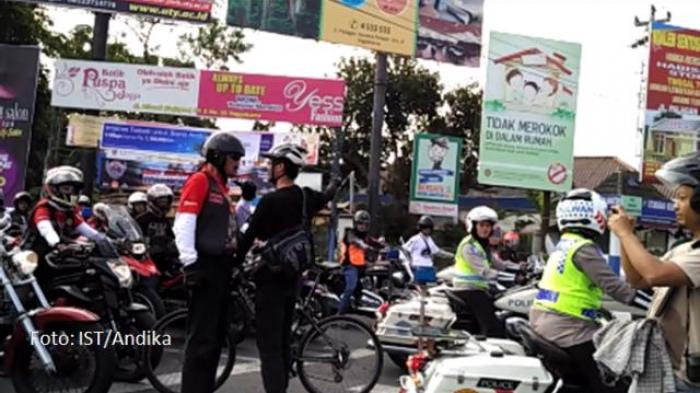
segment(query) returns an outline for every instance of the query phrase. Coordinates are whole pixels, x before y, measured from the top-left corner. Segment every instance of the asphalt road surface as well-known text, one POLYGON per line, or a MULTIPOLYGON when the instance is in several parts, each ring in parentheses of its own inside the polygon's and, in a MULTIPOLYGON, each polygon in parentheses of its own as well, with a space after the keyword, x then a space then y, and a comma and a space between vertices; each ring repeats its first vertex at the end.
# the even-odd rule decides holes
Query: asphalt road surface
MULTIPOLYGON (((224 393, 264 393, 260 372, 260 364, 254 338, 249 338, 237 347, 236 363, 231 376, 222 388, 217 391, 224 393)), ((385 356, 382 374, 378 383, 371 392, 377 393, 397 393, 399 389, 398 381, 401 371, 385 356)), ((137 384, 113 383, 109 393, 153 393, 158 392, 145 380, 137 384)), ((291 381, 288 393, 302 393, 307 392, 297 378, 291 381)), ((179 364, 177 353, 166 352, 163 360, 166 364, 170 363, 177 368, 179 364)), ((0 377, 0 392, 15 392, 9 379, 0 377)), ((172 378, 176 381, 180 378, 175 374, 172 378)))

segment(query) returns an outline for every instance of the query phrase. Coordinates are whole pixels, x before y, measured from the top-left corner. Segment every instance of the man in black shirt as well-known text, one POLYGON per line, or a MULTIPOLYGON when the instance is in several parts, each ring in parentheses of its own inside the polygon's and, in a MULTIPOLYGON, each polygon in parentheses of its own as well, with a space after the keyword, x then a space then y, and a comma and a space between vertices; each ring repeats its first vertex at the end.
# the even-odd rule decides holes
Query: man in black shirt
MULTIPOLYGON (((333 179, 326 190, 322 193, 306 188, 302 189, 294 183, 305 160, 307 152, 304 147, 292 144, 281 144, 262 156, 271 159, 270 177, 271 183, 275 184, 276 190, 262 197, 250 220, 250 224, 239 245, 238 254, 239 260, 243 260, 255 240, 266 241, 281 232, 302 225, 302 200, 306 202, 307 220, 314 216, 326 203, 332 199, 339 184, 338 179, 333 179)), ((298 294, 299 278, 273 272, 265 266, 261 266, 255 277, 256 287, 256 305, 257 341, 261 362, 261 372, 266 393, 285 393, 288 385, 288 373, 291 362, 291 330, 294 307, 298 294)))

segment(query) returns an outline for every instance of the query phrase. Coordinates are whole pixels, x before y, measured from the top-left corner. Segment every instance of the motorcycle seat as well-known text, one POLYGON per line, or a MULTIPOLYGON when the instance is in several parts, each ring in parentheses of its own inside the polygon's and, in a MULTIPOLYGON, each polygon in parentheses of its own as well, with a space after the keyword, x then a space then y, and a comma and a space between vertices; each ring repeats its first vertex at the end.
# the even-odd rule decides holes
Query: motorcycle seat
POLYGON ((546 368, 557 377, 569 383, 581 382, 575 364, 571 356, 560 347, 554 343, 538 334, 529 325, 523 324, 519 328, 519 332, 526 350, 531 354, 541 359, 546 368))

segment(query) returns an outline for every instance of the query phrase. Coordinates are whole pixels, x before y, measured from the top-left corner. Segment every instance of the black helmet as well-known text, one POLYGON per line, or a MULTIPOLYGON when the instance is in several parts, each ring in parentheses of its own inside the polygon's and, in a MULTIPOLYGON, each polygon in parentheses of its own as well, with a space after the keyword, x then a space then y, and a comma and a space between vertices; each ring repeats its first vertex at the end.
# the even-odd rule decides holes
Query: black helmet
POLYGON ((658 170, 655 173, 656 178, 669 188, 674 189, 681 185, 689 186, 694 188, 700 186, 700 152, 695 152, 672 160, 667 162, 658 170))
POLYGON ((354 214, 353 219, 353 223, 356 224, 364 224, 369 225, 371 221, 371 216, 369 212, 365 210, 359 210, 354 214))
POLYGON ((201 153, 207 160, 215 165, 222 165, 224 157, 231 155, 241 157, 245 156, 245 148, 239 139, 235 136, 233 132, 227 131, 213 133, 203 144, 201 153))
POLYGON ((13 203, 15 207, 15 209, 20 201, 24 201, 28 203, 29 204, 31 204, 32 200, 32 199, 31 195, 27 192, 23 191, 16 194, 13 200, 13 203))
POLYGON ((417 223, 417 226, 419 230, 425 229, 426 228, 433 229, 434 227, 434 223, 431 217, 426 215, 422 216, 421 216, 417 223))

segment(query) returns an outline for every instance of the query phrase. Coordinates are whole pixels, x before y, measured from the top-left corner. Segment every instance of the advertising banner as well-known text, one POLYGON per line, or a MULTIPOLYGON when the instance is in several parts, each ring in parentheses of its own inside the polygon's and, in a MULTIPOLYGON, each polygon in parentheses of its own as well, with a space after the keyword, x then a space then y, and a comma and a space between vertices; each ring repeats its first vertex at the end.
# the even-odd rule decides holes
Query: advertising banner
POLYGON ((20 46, 0 44, 0 188, 6 201, 11 201, 15 194, 24 189, 31 136, 39 68, 39 48, 35 46, 20 46))
POLYGON ((198 23, 210 22, 213 0, 16 0, 22 2, 71 7, 91 11, 114 13, 121 13, 145 16, 149 17, 179 20, 198 23))
POLYGON ((415 40, 417 25, 417 0, 411 0, 271 0, 261 1, 239 0, 229 0, 227 21, 229 25, 252 28, 287 35, 352 45, 377 51, 413 57, 415 50, 415 40))
POLYGON ((572 183, 574 134, 581 48, 578 44, 493 32, 491 35, 486 87, 482 112, 478 177, 479 183, 485 184, 562 192, 571 189, 572 183))
MULTIPOLYGON (((188 176, 196 170, 202 159, 200 152, 201 146, 213 130, 179 127, 156 123, 148 124, 141 123, 137 124, 119 123, 109 120, 104 122, 100 146, 100 159, 98 163, 98 182, 103 188, 114 189, 125 189, 144 188, 159 182, 164 182, 176 189, 180 188, 188 176)), ((316 165, 318 158, 319 136, 314 134, 299 134, 245 131, 235 133, 245 147, 246 155, 242 158, 238 172, 241 179, 251 179, 263 187, 267 181, 266 160, 261 155, 277 144, 289 142, 304 144, 310 152, 307 158, 307 165, 316 165)))
POLYGON ((76 60, 57 60, 52 101, 52 106, 73 108, 162 114, 181 116, 198 116, 239 118, 332 126, 340 126, 342 122, 345 88, 344 82, 340 80, 282 77, 225 72, 201 71, 192 69, 76 60))
POLYGON ((411 214, 457 217, 458 213, 458 205, 460 170, 460 157, 462 149, 462 140, 459 138, 433 134, 422 133, 417 135, 414 141, 410 199, 409 210, 411 214))
POLYGON ((642 177, 645 182, 656 182, 654 174, 665 162, 682 155, 697 151, 700 146, 700 31, 687 29, 655 22, 652 27, 648 76, 647 97, 645 116, 645 139, 642 177))
POLYGON ((158 126, 149 126, 122 124, 104 123, 100 147, 104 149, 133 150, 143 150, 153 152, 192 156, 197 160, 200 156, 200 149, 204 142, 211 134, 212 130, 204 130, 158 126))
POLYGON ((198 113, 202 116, 236 118, 275 121, 284 121, 293 123, 338 126, 342 125, 345 90, 344 82, 336 80, 285 77, 210 71, 201 71, 198 113))
POLYGON ((419 15, 419 26, 416 53, 416 57, 464 66, 479 67, 482 43, 483 0, 458 0, 449 2, 442 0, 424 0, 420 2, 419 15))

